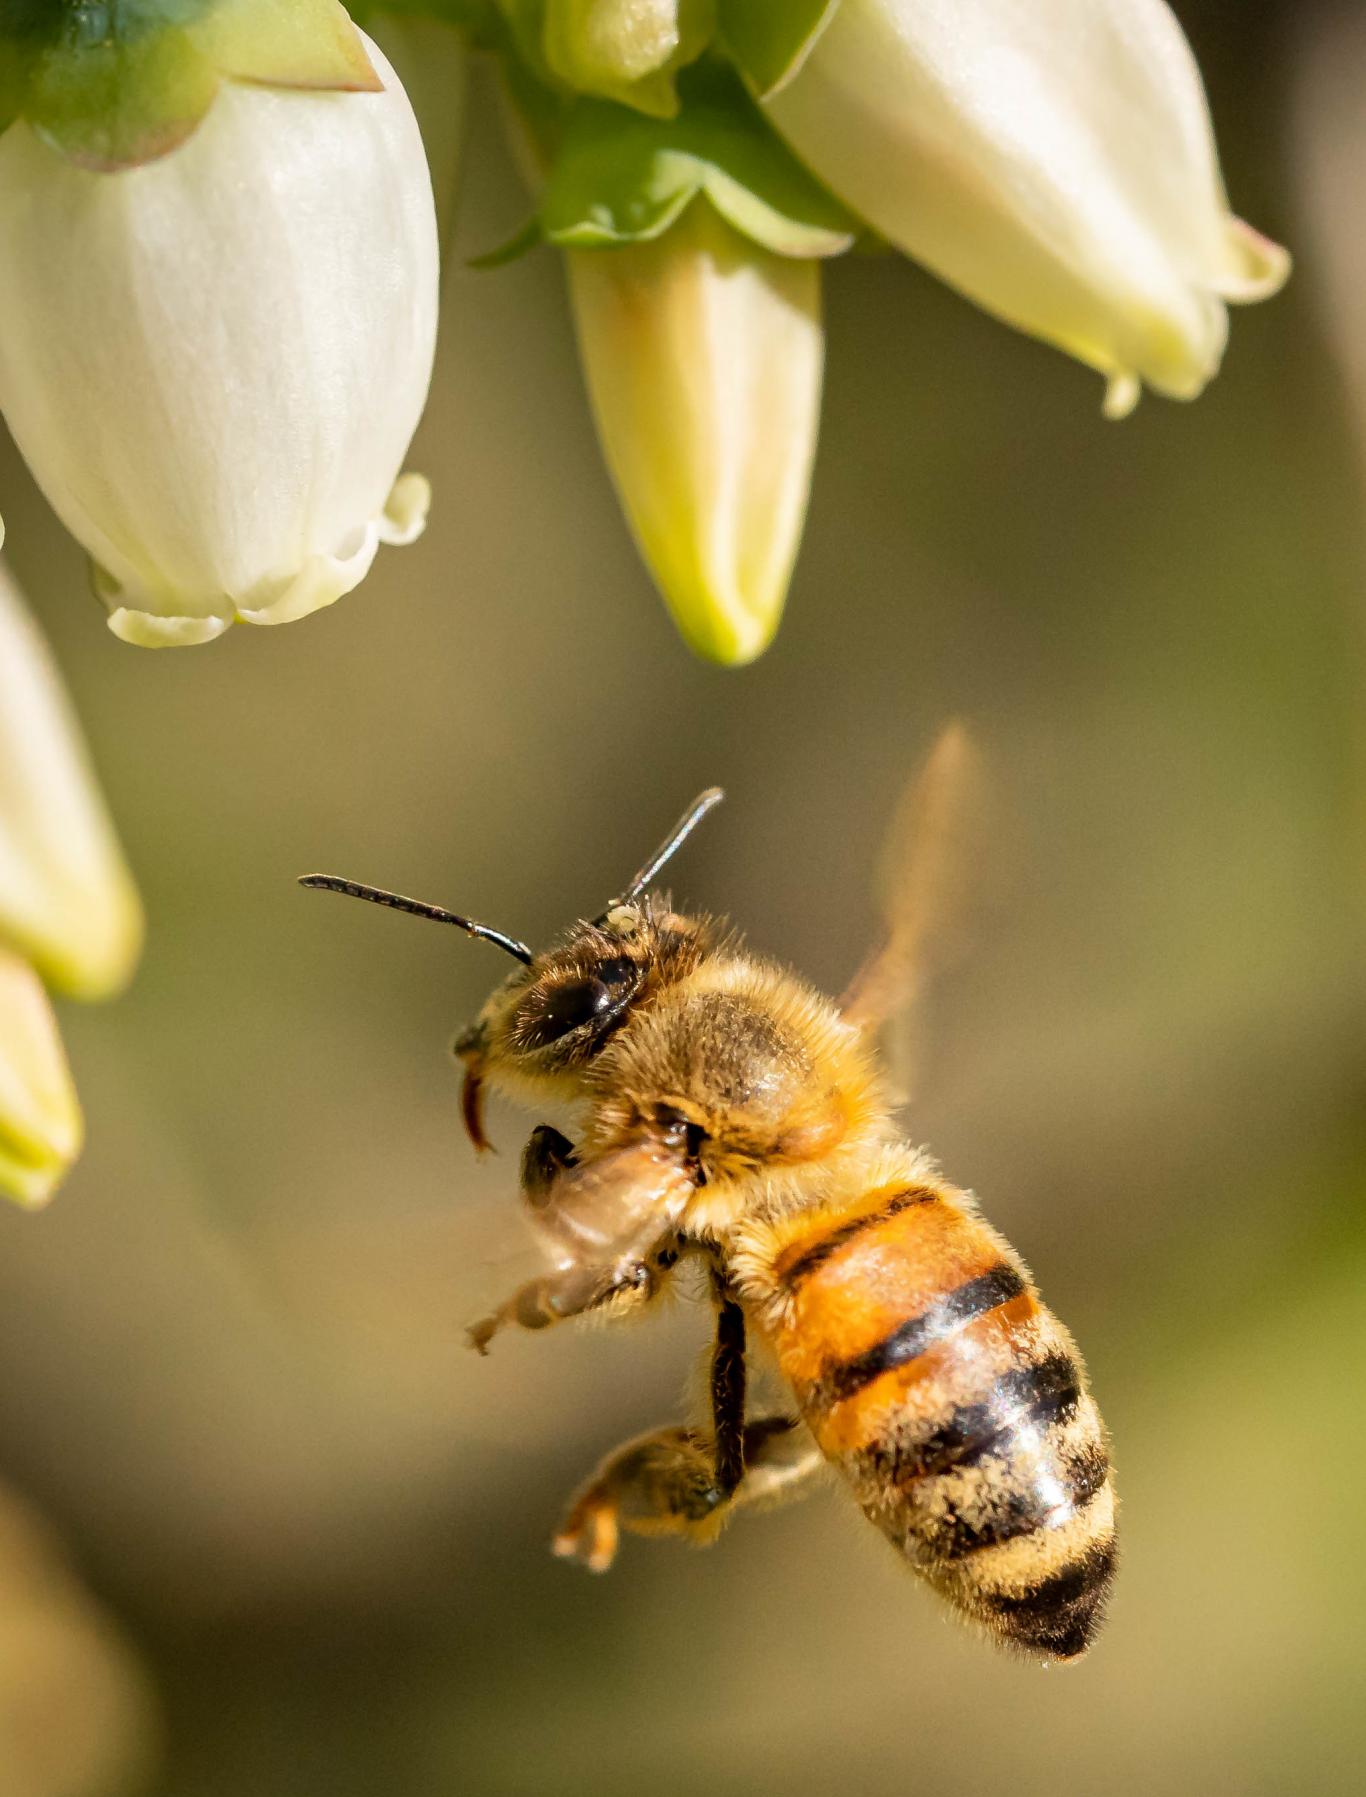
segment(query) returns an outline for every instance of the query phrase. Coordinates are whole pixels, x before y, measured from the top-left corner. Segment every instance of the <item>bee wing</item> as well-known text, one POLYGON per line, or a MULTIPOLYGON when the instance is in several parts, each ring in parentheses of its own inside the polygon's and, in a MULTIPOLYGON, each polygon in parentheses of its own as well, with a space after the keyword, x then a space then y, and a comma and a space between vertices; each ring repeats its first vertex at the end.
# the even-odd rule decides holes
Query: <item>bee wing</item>
POLYGON ((982 780, 979 754, 963 725, 956 721, 945 727, 899 804, 881 858, 878 881, 883 923, 881 937, 839 1001, 846 1019, 870 1033, 891 1024, 889 1051, 899 1086, 908 1086, 918 1057, 913 1011, 931 973, 956 955, 981 807, 982 780))

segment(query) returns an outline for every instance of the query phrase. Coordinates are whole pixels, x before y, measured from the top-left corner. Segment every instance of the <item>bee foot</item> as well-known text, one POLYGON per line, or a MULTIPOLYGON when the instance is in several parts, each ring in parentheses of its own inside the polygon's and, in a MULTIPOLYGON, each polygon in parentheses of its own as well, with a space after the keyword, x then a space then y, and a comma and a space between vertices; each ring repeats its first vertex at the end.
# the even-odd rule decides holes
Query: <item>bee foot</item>
POLYGON ((606 1572, 614 1561, 619 1543, 619 1529, 616 1506, 610 1502, 597 1501, 577 1505, 552 1541, 552 1550, 557 1557, 574 1560, 596 1574, 606 1572))

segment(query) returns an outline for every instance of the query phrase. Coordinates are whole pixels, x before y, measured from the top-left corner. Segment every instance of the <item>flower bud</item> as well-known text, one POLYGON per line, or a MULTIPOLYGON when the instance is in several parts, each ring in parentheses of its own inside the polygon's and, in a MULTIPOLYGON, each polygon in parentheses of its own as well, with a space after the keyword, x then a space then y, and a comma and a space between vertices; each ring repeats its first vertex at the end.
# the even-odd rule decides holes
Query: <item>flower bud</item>
POLYGON ((841 0, 794 68, 764 99, 770 119, 812 170, 884 236, 997 316, 1068 351, 1108 377, 1107 413, 1121 416, 1137 401, 1141 381, 1172 397, 1193 398, 1217 370, 1227 334, 1226 301, 1252 301, 1276 291, 1288 273, 1288 255, 1229 213, 1200 76, 1188 45, 1164 0, 841 0))
POLYGON ((53 663, 6 570, 0 565, 0 940, 22 953, 55 987, 86 1000, 110 995, 128 979, 141 943, 143 913, 95 781, 75 720, 53 663))
POLYGON ((672 79, 674 72, 700 54, 716 25, 713 0, 546 0, 543 45, 547 66, 556 77, 575 89, 613 99, 650 113, 671 116, 679 110, 672 79))
POLYGON ((686 641, 698 654, 731 665, 751 661, 768 645, 779 622, 804 519, 817 433, 823 354, 818 264, 775 254, 732 228, 700 195, 661 237, 617 248, 568 251, 569 284, 582 358, 603 451, 639 548, 686 641))
POLYGON ((38 976, 26 962, 0 946, 0 1192, 33 1209, 45 1203, 79 1152, 83 1133, 81 1115, 52 1011, 38 976))
POLYGON ((91 554, 113 630, 127 641, 155 646, 210 641, 236 620, 285 623, 332 602, 363 579, 381 542, 408 543, 422 530, 429 490, 418 475, 397 476, 425 401, 432 363, 437 309, 437 237, 430 182, 415 117, 388 62, 366 43, 382 92, 285 91, 226 79, 192 136, 159 160, 107 174, 72 165, 21 118, 0 139, 0 407, 32 472, 63 521, 91 554))

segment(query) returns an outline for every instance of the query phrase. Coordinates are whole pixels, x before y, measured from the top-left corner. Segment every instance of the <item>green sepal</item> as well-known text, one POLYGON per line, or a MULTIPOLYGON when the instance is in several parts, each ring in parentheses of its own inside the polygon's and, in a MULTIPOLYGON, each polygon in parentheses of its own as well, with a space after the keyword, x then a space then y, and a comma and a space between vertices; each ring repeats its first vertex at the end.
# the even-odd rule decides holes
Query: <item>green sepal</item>
POLYGON ((795 76, 837 10, 840 0, 718 0, 720 39, 735 65, 741 70, 753 91, 762 98, 778 90, 795 76))
POLYGON ((268 85, 342 91, 380 91, 381 85, 354 25, 338 0, 288 0, 288 4, 263 6, 261 0, 218 0, 207 15, 193 27, 190 34, 198 50, 222 76, 268 85))
POLYGON ((779 255, 825 258, 846 252, 860 231, 859 221, 802 166, 775 135, 739 81, 724 67, 709 65, 691 72, 681 85, 682 107, 676 119, 657 120, 609 102, 583 100, 572 108, 542 196, 539 215, 543 237, 561 247, 602 248, 649 240, 661 235, 701 193, 734 228, 779 255))
POLYGON ((185 30, 171 27, 124 40, 73 45, 35 58, 22 111, 37 133, 71 162, 91 170, 108 171, 152 160, 173 150, 193 132, 216 96, 218 73, 197 53, 185 30))
POLYGON ((279 87, 375 92, 381 86, 355 27, 339 0, 150 0, 11 0, 0 8, 0 130, 22 115, 53 148, 80 166, 104 172, 140 165, 176 149, 200 124, 225 77, 279 87))
POLYGON ((99 44, 125 43, 169 27, 181 27, 208 13, 220 0, 6 0, 0 7, 0 36, 9 42, 24 43, 43 49, 59 46, 92 48, 99 44))

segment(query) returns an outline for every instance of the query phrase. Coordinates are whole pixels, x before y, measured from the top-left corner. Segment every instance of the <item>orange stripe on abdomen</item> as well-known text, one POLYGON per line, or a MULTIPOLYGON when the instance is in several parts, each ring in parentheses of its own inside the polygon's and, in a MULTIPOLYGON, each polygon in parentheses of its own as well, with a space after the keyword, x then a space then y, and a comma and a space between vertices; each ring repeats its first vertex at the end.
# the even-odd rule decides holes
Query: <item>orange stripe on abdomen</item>
MULTIPOLYGON (((920 1187, 877 1194, 870 1210, 824 1216, 784 1245, 775 1260, 773 1282, 779 1297, 770 1331, 784 1372, 800 1392, 814 1387, 835 1367, 872 1354, 898 1330, 931 1311, 953 1291, 993 1272, 1011 1259, 1001 1243, 983 1224, 946 1198, 920 1187)), ((1000 1303, 1015 1295, 1014 1290, 1001 1290, 1000 1303)))
POLYGON ((1015 1645, 1056 1657, 1072 1657, 1091 1639, 1113 1571, 1113 1487, 1104 1432, 1071 1338, 1041 1302, 1015 1252, 949 1188, 931 1187, 911 1177, 898 1186, 880 1185, 841 1208, 785 1218, 757 1243, 745 1272, 749 1297, 820 1450, 844 1473, 867 1516, 948 1600, 1015 1645))
MULTIPOLYGON (((985 1367, 1015 1359, 1039 1313, 1039 1305, 1017 1272, 1003 1264, 993 1272, 949 1294, 936 1311, 953 1310, 955 1300, 974 1304, 973 1316, 938 1332, 935 1340, 912 1355, 899 1350, 908 1330, 896 1332, 882 1347, 883 1364, 865 1378, 872 1355, 861 1357, 852 1380, 846 1363, 837 1367, 824 1379, 797 1397, 822 1450, 834 1456, 872 1444, 882 1436, 889 1418, 912 1409, 931 1417, 943 1409, 945 1383, 979 1362, 985 1367)), ((913 1330, 924 1320, 917 1316, 908 1327, 913 1330)))

